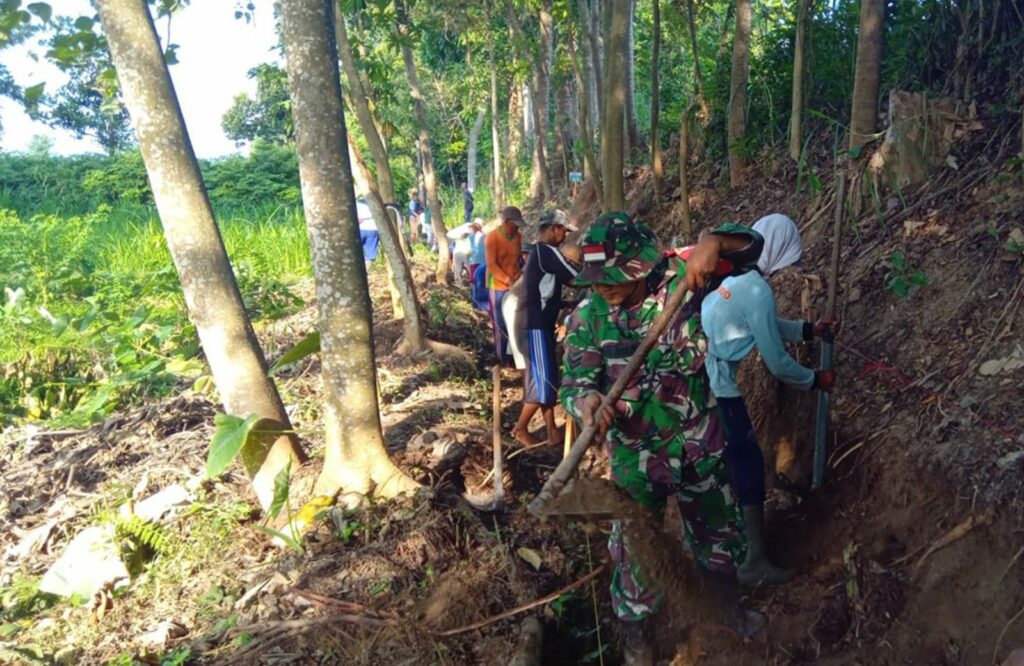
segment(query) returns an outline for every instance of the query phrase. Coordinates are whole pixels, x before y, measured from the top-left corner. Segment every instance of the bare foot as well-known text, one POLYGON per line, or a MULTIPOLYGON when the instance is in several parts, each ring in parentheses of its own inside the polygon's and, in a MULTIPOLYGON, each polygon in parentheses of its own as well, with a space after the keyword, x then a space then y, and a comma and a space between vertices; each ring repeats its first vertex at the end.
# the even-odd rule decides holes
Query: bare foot
POLYGON ((533 436, 527 429, 523 429, 513 428, 511 433, 515 440, 525 447, 533 447, 541 445, 542 441, 533 436))
POLYGON ((558 428, 552 432, 548 434, 548 445, 553 446, 560 446, 563 444, 565 435, 563 428, 558 428))

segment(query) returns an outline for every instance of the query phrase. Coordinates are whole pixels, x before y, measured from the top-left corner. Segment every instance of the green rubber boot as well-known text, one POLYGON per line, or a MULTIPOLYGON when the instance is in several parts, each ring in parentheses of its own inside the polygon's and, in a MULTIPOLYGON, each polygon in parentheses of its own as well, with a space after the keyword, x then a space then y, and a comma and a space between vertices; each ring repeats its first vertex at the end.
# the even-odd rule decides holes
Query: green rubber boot
POLYGON ((737 580, 744 585, 756 585, 760 584, 775 585, 785 583, 792 578, 793 570, 775 566, 767 558, 764 547, 764 510, 763 505, 742 506, 748 547, 746 558, 737 571, 737 580))

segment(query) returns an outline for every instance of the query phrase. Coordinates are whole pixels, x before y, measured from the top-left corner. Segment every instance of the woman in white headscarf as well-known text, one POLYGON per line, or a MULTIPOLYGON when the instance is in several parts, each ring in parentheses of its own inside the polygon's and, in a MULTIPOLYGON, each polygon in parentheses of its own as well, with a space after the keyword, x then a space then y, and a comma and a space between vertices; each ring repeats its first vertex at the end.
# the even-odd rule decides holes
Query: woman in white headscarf
POLYGON ((804 390, 831 390, 835 375, 830 371, 816 371, 800 365, 786 350, 783 343, 809 340, 816 335, 820 336, 826 322, 811 323, 777 318, 775 298, 766 278, 775 272, 799 262, 803 248, 798 228, 791 218, 779 213, 760 218, 752 227, 764 237, 764 247, 757 263, 758 270, 725 279, 716 290, 708 294, 702 302, 701 321, 708 340, 708 354, 705 361, 712 389, 721 410, 726 429, 727 450, 743 512, 748 544, 747 556, 736 575, 743 584, 778 584, 790 579, 792 571, 772 565, 765 553, 763 534, 765 489, 763 456, 757 443, 753 427, 736 380, 739 364, 756 346, 770 372, 783 382, 804 390))

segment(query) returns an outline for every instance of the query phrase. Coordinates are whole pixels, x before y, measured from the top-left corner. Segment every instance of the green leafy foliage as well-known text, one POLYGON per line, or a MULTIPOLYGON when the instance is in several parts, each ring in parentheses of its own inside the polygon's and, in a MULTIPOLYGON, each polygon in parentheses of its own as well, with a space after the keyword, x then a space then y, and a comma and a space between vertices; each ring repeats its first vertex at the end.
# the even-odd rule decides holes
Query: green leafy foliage
POLYGON ((931 282, 925 273, 910 265, 902 253, 897 251, 890 255, 891 268, 886 277, 885 288, 904 300, 908 300, 918 288, 926 286, 931 282))
POLYGON ((280 357, 272 366, 269 374, 273 375, 283 368, 302 359, 319 352, 321 347, 320 335, 318 331, 313 331, 304 337, 280 357))
POLYGON ((211 444, 206 467, 206 475, 211 478, 221 475, 241 451, 248 440, 251 432, 259 420, 258 414, 251 414, 244 418, 226 414, 216 414, 215 419, 216 429, 211 444))

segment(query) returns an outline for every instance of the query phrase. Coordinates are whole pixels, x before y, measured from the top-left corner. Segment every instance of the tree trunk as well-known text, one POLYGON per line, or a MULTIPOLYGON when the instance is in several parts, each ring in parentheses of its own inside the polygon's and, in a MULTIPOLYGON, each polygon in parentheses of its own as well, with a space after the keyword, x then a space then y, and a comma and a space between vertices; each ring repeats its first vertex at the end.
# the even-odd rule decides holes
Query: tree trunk
POLYGON ((467 158, 467 187, 470 192, 474 192, 476 189, 478 148, 479 136, 482 130, 483 124, 486 114, 486 110, 482 107, 480 107, 473 126, 469 134, 469 144, 467 158))
MULTIPOLYGON (((494 48, 493 31, 487 29, 487 36, 488 60, 490 71, 490 103, 493 164, 492 168, 493 180, 493 189, 492 196, 496 209, 500 210, 504 205, 504 193, 505 187, 501 156, 500 126, 498 109, 497 74, 494 55, 494 48)), ((490 25, 490 16, 488 12, 488 25, 490 25)))
POLYGON ((523 28, 511 0, 505 0, 505 8, 516 46, 522 58, 533 64, 532 79, 532 90, 528 90, 530 113, 526 121, 532 118, 534 129, 531 178, 528 194, 529 199, 538 200, 542 195, 546 201, 552 198, 547 158, 548 114, 550 102, 550 72, 553 54, 553 42, 554 34, 552 17, 550 13, 552 0, 543 0, 539 14, 540 38, 540 50, 536 53, 532 53, 523 28))
POLYGON ((510 91, 510 98, 508 108, 508 156, 506 166, 506 174, 513 181, 518 180, 521 159, 522 147, 525 137, 525 129, 523 121, 522 107, 524 102, 521 86, 513 82, 510 91))
POLYGON ((601 142, 603 191, 603 206, 605 211, 620 211, 625 209, 623 174, 624 158, 623 152, 624 136, 625 78, 621 75, 625 68, 629 11, 628 2, 615 2, 604 10, 610 13, 609 29, 605 42, 606 56, 604 90, 605 108, 601 142))
POLYGON ((423 157, 422 164, 427 201, 431 216, 431 222, 438 244, 438 260, 435 274, 438 282, 444 284, 449 282, 451 260, 450 251, 446 238, 447 231, 444 222, 441 203, 438 196, 437 182, 429 135, 428 119, 416 69, 412 49, 409 44, 410 32, 407 13, 404 2, 396 1, 396 10, 398 14, 399 32, 402 39, 401 50, 419 129, 419 142, 423 157))
MULTIPOLYGON (((586 94, 580 94, 579 121, 582 140, 586 175, 593 181, 595 190, 600 204, 603 196, 600 174, 594 152, 594 147, 592 141, 592 133, 589 124, 591 116, 589 109, 590 97, 586 94)), ((575 35, 570 32, 567 43, 569 52, 569 57, 572 63, 577 85, 582 86, 584 82, 576 54, 575 43, 575 35)))
POLYGON ((745 120, 749 66, 749 52, 752 23, 752 7, 751 0, 736 0, 736 22, 733 53, 727 132, 729 159, 730 185, 736 187, 743 183, 745 167, 745 120))
POLYGON ((599 91, 602 81, 600 73, 600 65, 596 58, 596 39, 591 32, 591 16, 587 0, 577 0, 578 23, 583 47, 584 62, 582 72, 586 72, 586 84, 584 88, 587 96, 586 104, 588 111, 588 124, 592 131, 600 126, 600 95, 599 91))
MULTIPOLYGON (((589 78, 593 81, 593 94, 588 103, 592 106, 591 115, 591 128, 596 133, 597 129, 603 125, 603 98, 601 89, 604 84, 603 73, 603 64, 598 42, 598 29, 594 11, 588 4, 588 0, 578 0, 578 7, 583 38, 587 55, 587 62, 589 78)), ((596 4, 602 0, 590 0, 596 4)))
POLYGON ((378 189, 385 202, 392 203, 397 202, 388 155, 370 109, 368 92, 364 86, 358 70, 343 18, 339 14, 336 18, 336 29, 338 52, 351 92, 350 98, 358 119, 360 127, 369 147, 376 169, 378 189))
POLYGON ((636 111, 636 90, 635 57, 634 22, 636 0, 628 0, 628 10, 626 64, 626 79, 627 89, 625 98, 626 130, 627 147, 626 152, 626 159, 629 160, 633 152, 642 150, 642 142, 637 128, 636 111))
POLYGON ((652 169, 656 198, 660 200, 664 177, 659 132, 660 95, 659 78, 659 66, 661 37, 660 0, 653 0, 653 36, 651 68, 651 145, 652 169))
MULTIPOLYGON (((597 159, 594 155, 593 133, 590 127, 590 96, 583 93, 580 97, 580 132, 583 142, 583 156, 587 177, 594 181, 594 190, 597 194, 597 200, 599 205, 604 194, 601 190, 601 173, 597 166, 597 159)), ((570 31, 568 38, 569 59, 572 64, 572 72, 577 80, 577 85, 583 85, 583 74, 580 70, 580 64, 575 51, 575 36, 570 31)))
POLYGON ((686 242, 691 242, 693 238, 693 227, 689 199, 687 170, 689 157, 688 152, 689 125, 692 103, 681 114, 679 146, 679 174, 680 196, 680 208, 686 242))
POLYGON ((375 221, 389 267, 394 276, 393 282, 398 292, 398 297, 403 313, 403 338, 399 349, 406 354, 416 354, 427 348, 418 301, 410 268, 405 256, 401 251, 398 238, 399 232, 393 225, 382 198, 382 194, 374 183, 371 174, 351 137, 348 136, 348 146, 351 164, 355 167, 352 172, 357 188, 365 197, 375 221))
POLYGON ((803 82, 804 40, 806 19, 810 0, 797 0, 798 4, 797 20, 794 51, 791 108, 790 138, 789 155, 793 161, 798 162, 802 151, 802 130, 801 125, 803 101, 803 82))
MULTIPOLYGON (((100 0, 97 4, 112 57, 140 147, 171 256, 178 273, 190 319, 194 323, 226 412, 238 416, 257 414, 263 420, 260 430, 290 431, 291 426, 279 394, 267 374, 267 366, 246 312, 220 235, 151 18, 144 0, 100 0)), ((291 463, 296 468, 305 458, 295 435, 287 434, 274 437, 254 438, 243 448, 242 459, 264 510, 272 503, 275 475, 291 463)))
POLYGON ((692 55, 694 66, 695 81, 697 100, 700 115, 699 120, 702 126, 706 128, 710 122, 711 118, 710 110, 704 92, 704 82, 700 65, 696 26, 695 23, 695 10, 693 4, 693 0, 686 0, 687 4, 687 11, 688 25, 690 34, 692 55))
POLYGON ((883 44, 885 2, 881 0, 862 0, 861 5, 850 128, 850 149, 854 150, 871 140, 877 129, 877 104, 880 81, 882 48, 883 44))
POLYGON ((372 334, 372 311, 359 238, 351 169, 348 151, 333 30, 333 0, 283 0, 280 5, 281 28, 293 115, 303 201, 309 237, 319 316, 326 439, 324 467, 317 482, 316 493, 333 496, 339 490, 388 496, 417 489, 418 485, 391 462, 384 447, 377 400, 376 367, 372 334))

